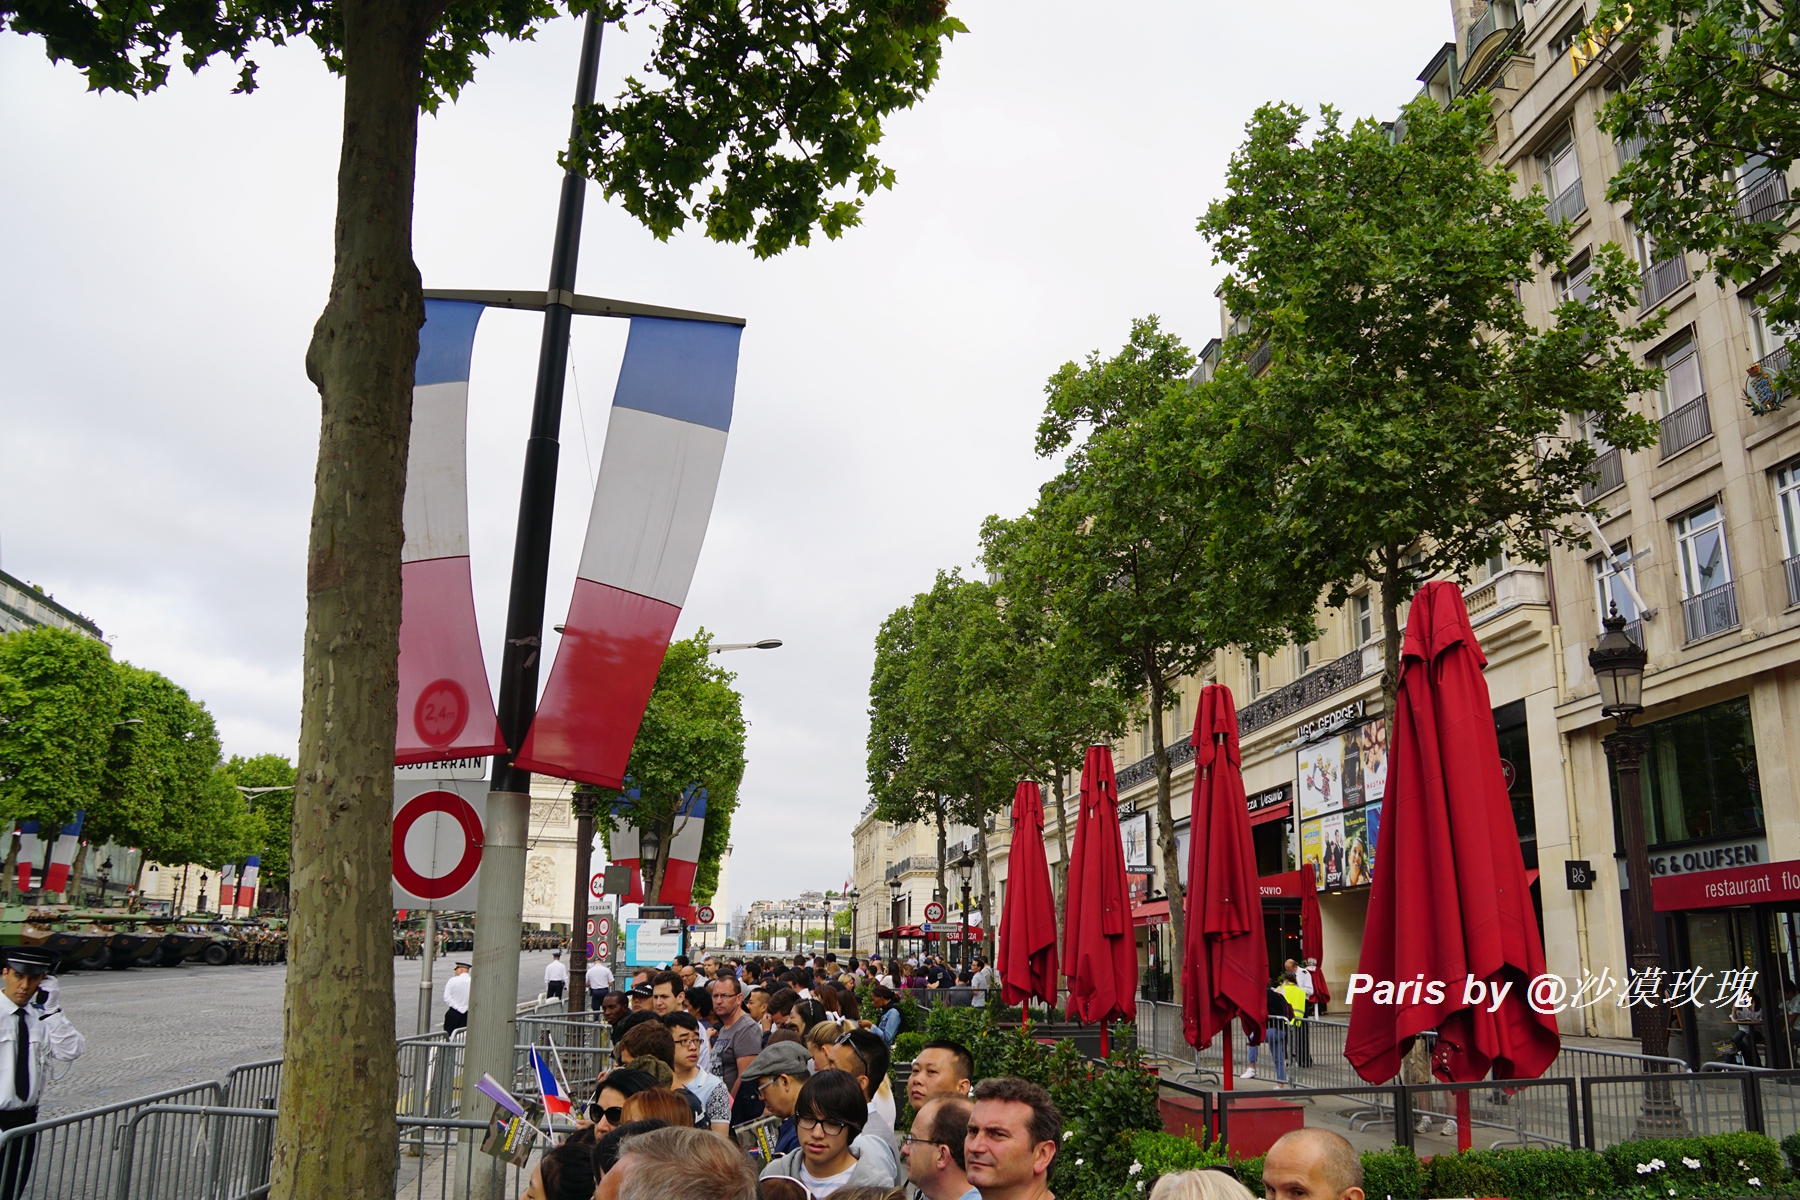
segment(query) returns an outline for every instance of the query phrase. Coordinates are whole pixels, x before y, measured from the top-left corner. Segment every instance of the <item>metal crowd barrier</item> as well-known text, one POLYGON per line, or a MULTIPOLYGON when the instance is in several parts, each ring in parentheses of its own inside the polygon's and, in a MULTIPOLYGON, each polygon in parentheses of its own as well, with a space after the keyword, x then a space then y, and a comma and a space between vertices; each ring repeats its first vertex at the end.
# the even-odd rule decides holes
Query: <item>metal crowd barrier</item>
POLYGON ((122 1131, 140 1110, 162 1103, 217 1103, 223 1086, 213 1080, 76 1113, 65 1114, 0 1133, 0 1162, 16 1152, 15 1147, 30 1141, 33 1157, 31 1171, 18 1194, 19 1200, 111 1200, 117 1185, 117 1146, 122 1131))

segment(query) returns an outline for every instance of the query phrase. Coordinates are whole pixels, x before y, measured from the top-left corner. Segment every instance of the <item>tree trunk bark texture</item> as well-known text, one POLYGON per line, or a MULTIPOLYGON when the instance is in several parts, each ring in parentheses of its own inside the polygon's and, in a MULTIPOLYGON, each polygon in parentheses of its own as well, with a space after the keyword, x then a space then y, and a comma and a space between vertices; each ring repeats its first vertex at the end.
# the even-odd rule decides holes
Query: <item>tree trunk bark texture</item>
POLYGON ((1378 581, 1383 627, 1383 672, 1381 681, 1385 720, 1390 748, 1392 743, 1399 670, 1404 631, 1398 617, 1398 609, 1402 601, 1401 546, 1387 546, 1381 552, 1382 576, 1378 581))
POLYGON ((284 1056, 270 1193, 278 1200, 392 1200, 397 1162, 395 1017, 391 936, 391 840, 403 503, 415 358, 424 314, 419 274, 411 255, 411 233, 421 61, 429 8, 416 0, 341 0, 346 69, 333 280, 305 361, 321 398, 320 442, 308 552, 302 719, 292 845, 292 917, 284 1017, 284 1056))
POLYGON ((943 797, 937 797, 936 804, 937 858, 936 869, 936 891, 933 899, 948 908, 946 883, 947 829, 946 806, 943 797))
POLYGON ((1167 683, 1154 656, 1147 656, 1153 762, 1157 786, 1156 793, 1158 837, 1169 907, 1172 951, 1169 956, 1173 1003, 1182 1004, 1180 969, 1172 964, 1180 964, 1183 956, 1185 916, 1179 870, 1179 857, 1172 814, 1171 771, 1162 723, 1167 683))
POLYGON ((64 895, 73 894, 75 904, 80 905, 83 895, 82 877, 90 845, 84 841, 79 844, 74 860, 71 865, 71 871, 64 895))
POLYGON ((1050 772, 1053 784, 1053 797, 1059 853, 1059 860, 1053 875, 1055 894, 1055 906, 1057 925, 1057 946, 1060 955, 1066 919, 1065 902, 1069 862, 1069 847, 1067 827, 1065 816, 1065 796, 1064 773, 1059 767, 1050 772))
MULTIPOLYGON (((978 900, 982 918, 981 930, 984 962, 994 962, 994 924, 991 911, 991 893, 992 887, 990 857, 991 847, 985 832, 985 816, 977 825, 976 834, 981 886, 978 900)), ((965 946, 964 951, 966 957, 968 952, 965 946)))

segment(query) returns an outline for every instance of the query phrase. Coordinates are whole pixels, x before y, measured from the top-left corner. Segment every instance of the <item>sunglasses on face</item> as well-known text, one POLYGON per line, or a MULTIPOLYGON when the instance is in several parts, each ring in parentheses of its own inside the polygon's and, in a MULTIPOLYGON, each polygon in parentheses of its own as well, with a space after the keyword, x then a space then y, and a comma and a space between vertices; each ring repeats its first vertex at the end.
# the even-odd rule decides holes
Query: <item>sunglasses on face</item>
POLYGON ((587 1108, 587 1115, 590 1120, 597 1122, 604 1121, 615 1127, 622 1123, 622 1106, 616 1106, 603 1108, 598 1103, 590 1102, 587 1108))

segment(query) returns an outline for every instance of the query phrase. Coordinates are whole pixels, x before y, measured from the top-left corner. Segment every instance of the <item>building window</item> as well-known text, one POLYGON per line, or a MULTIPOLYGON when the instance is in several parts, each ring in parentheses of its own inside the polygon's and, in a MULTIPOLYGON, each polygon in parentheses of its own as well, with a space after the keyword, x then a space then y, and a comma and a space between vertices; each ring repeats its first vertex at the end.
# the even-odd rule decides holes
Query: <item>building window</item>
POLYGON ((1485 567, 1486 573, 1486 579, 1491 580, 1505 571, 1508 565, 1507 555, 1502 551, 1489 557, 1486 561, 1485 567))
POLYGON ((1583 33, 1586 27, 1585 14, 1578 10, 1565 25, 1550 39, 1548 46, 1552 65, 1557 60, 1565 56, 1583 33))
POLYGON ((1526 721, 1525 703, 1522 699, 1493 710, 1501 761, 1515 822, 1527 869, 1536 869, 1538 865, 1529 737, 1526 721))
POLYGON ((1296 647, 1296 653, 1297 675, 1304 673, 1312 667, 1312 647, 1310 643, 1298 643, 1296 647))
POLYGON ((1705 396, 1696 345, 1691 334, 1684 334, 1656 356, 1654 364, 1665 373, 1659 392, 1660 415, 1666 417, 1677 410, 1705 396))
MULTIPOLYGON (((1704 839, 1755 834, 1765 827, 1749 698, 1739 698, 1640 726, 1650 745, 1640 768, 1647 837, 1652 846, 1704 839)), ((1617 772, 1612 773, 1615 828, 1617 815, 1617 772)))
POLYGON ((1247 690, 1251 699, 1255 699, 1262 692, 1262 677, 1260 655, 1252 654, 1247 657, 1246 663, 1247 675, 1247 690))
POLYGON ((1541 160, 1546 195, 1548 199, 1547 214, 1553 221, 1564 222, 1572 220, 1586 211, 1586 206, 1576 145, 1570 131, 1565 131, 1552 144, 1541 160))
MULTIPOLYGON (((1641 613, 1631 591, 1636 585, 1635 565, 1629 563, 1621 570, 1614 572, 1606 556, 1602 555, 1591 560, 1596 588, 1599 621, 1603 623, 1616 607, 1617 614, 1627 621, 1627 632, 1641 645, 1641 613)), ((1631 558, 1630 541, 1611 546, 1611 555, 1614 560, 1631 558)), ((1603 631, 1603 624, 1598 628, 1603 631)))
POLYGON ((1776 498, 1789 606, 1800 605, 1800 460, 1796 460, 1777 471, 1775 478, 1776 498))
POLYGON ((1566 271, 1555 276, 1559 301, 1572 301, 1584 304, 1591 295, 1591 278, 1592 262, 1590 253, 1586 249, 1570 261, 1566 271))
POLYGON ((1691 642, 1736 626, 1738 622, 1721 510, 1715 498, 1679 519, 1675 527, 1687 639, 1691 642))
POLYGON ((1372 641, 1374 637, 1372 598, 1367 593, 1358 595, 1353 598, 1352 617, 1356 643, 1359 647, 1372 641))
POLYGON ((1792 333, 1782 326, 1771 324, 1768 320, 1765 309, 1761 305, 1751 304, 1749 320, 1755 357, 1764 362, 1788 345, 1792 333))

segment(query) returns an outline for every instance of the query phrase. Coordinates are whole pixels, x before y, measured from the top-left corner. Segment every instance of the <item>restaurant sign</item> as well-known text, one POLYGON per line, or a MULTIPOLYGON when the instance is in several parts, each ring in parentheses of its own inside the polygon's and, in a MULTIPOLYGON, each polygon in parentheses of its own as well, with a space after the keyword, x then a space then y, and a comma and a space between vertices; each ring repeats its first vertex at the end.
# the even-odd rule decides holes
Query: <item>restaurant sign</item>
POLYGON ((1800 860, 1652 879, 1654 906, 1657 911, 1674 911, 1767 903, 1800 901, 1800 860))

